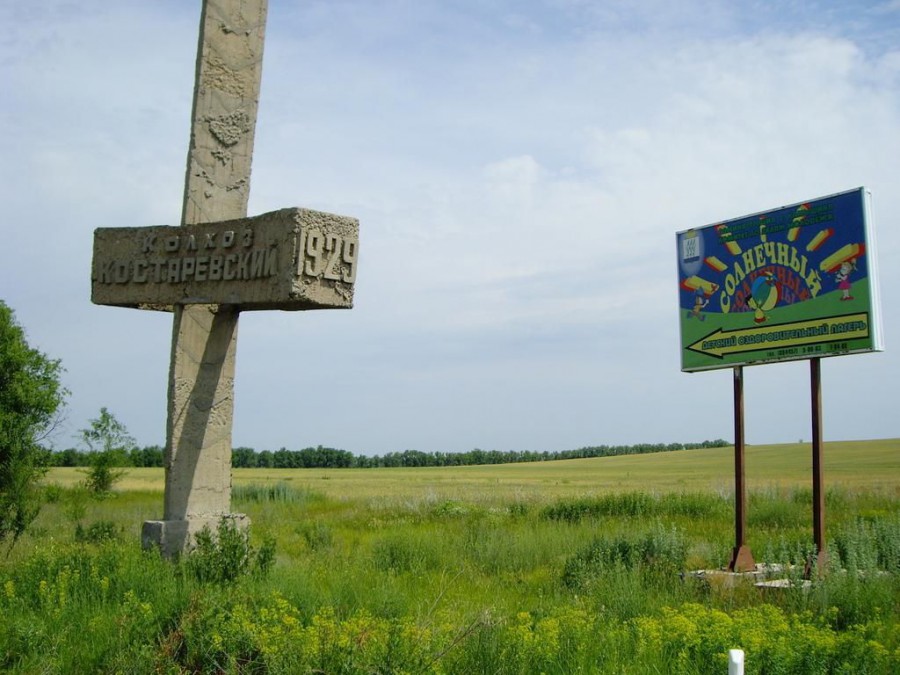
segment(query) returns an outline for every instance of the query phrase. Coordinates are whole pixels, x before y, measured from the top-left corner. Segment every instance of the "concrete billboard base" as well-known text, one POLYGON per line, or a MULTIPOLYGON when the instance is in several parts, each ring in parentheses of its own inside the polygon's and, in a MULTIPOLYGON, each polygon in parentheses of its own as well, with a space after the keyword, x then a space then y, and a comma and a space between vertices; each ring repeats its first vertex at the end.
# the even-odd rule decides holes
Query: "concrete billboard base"
POLYGON ((195 517, 183 520, 170 520, 144 521, 142 528, 142 546, 145 550, 155 548, 166 558, 171 558, 190 551, 195 547, 195 535, 207 527, 212 533, 216 532, 222 519, 229 519, 240 529, 246 529, 250 523, 250 519, 244 514, 229 513, 216 516, 200 517, 195 517))

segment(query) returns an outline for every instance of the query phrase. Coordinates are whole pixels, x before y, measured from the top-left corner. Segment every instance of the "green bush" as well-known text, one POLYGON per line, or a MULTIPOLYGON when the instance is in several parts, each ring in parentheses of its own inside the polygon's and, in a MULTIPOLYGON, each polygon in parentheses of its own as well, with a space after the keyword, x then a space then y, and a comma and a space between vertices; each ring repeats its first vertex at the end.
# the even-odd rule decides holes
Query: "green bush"
POLYGON ((121 468, 129 463, 129 451, 134 448, 135 442, 125 427, 106 407, 101 407, 99 418, 91 419, 89 427, 80 431, 82 441, 89 450, 89 458, 90 468, 84 472, 86 474, 85 485, 94 496, 101 498, 108 496, 114 485, 125 475, 125 470, 121 468))
POLYGON ((49 453, 40 445, 59 420, 58 414, 68 393, 59 383, 63 369, 58 360, 52 360, 39 351, 30 347, 26 339, 24 330, 17 324, 13 311, 0 299, 0 544, 8 543, 9 552, 37 516, 42 504, 38 483, 45 473, 49 453))
POLYGON ((119 530, 112 521, 102 520, 91 524, 88 528, 84 528, 79 522, 76 526, 75 533, 75 540, 78 542, 95 544, 115 540, 119 537, 119 530))
POLYGON ((660 663, 659 671, 674 675, 718 674, 727 671, 727 650, 737 648, 745 650, 747 675, 767 674, 816 675, 828 673, 894 673, 900 662, 900 654, 892 652, 878 640, 883 636, 876 626, 862 625, 843 633, 837 633, 812 614, 789 614, 771 605, 745 608, 728 613, 691 603, 675 608, 664 608, 660 615, 637 618, 633 623, 642 661, 656 661, 660 663))
POLYGON ((156 554, 141 551, 136 541, 129 545, 118 542, 102 542, 95 546, 79 544, 61 544, 51 541, 10 567, 0 570, 0 671, 25 673, 46 672, 153 672, 152 654, 161 627, 183 611, 172 565, 156 554))
POLYGON ((105 498, 111 494, 113 486, 125 475, 125 470, 114 467, 115 456, 107 453, 97 453, 92 456, 91 468, 85 472, 86 476, 84 482, 85 486, 90 493, 99 498, 105 498))
POLYGON ((852 570, 880 570, 900 575, 900 516, 878 517, 870 519, 859 518, 847 524, 834 536, 831 550, 837 561, 842 567, 852 570))
POLYGON ((202 583, 229 584, 246 575, 266 576, 274 563, 275 551, 275 541, 267 538, 259 549, 250 544, 249 527, 240 528, 233 518, 222 517, 214 534, 207 526, 195 535, 195 548, 186 556, 185 565, 192 576, 202 583))
POLYGON ((470 513, 471 508, 455 500, 444 500, 432 506, 430 510, 431 516, 436 519, 451 518, 455 518, 465 516, 470 513))
POLYGON ((760 559, 769 563, 803 567, 815 553, 815 546, 808 532, 799 531, 787 533, 771 534, 767 537, 767 542, 760 559))
POLYGON ((687 557, 687 543, 683 535, 674 527, 666 528, 657 524, 651 531, 639 536, 600 537, 568 559, 564 566, 562 577, 565 586, 572 588, 583 586, 594 578, 613 568, 642 569, 676 573, 682 570, 687 557))
POLYGON ((59 502, 63 495, 63 489, 58 483, 51 483, 44 486, 44 501, 48 504, 55 504, 59 502))

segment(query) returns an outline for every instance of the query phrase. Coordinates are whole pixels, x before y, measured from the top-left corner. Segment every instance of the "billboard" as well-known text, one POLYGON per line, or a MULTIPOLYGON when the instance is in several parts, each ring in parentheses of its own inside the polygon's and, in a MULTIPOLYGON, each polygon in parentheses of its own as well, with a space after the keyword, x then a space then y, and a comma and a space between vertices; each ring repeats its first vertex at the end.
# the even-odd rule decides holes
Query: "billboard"
POLYGON ((868 220, 870 193, 862 188, 677 233, 677 242, 681 356, 681 370, 689 372, 769 362, 787 361, 882 350, 882 340, 873 236, 868 220))

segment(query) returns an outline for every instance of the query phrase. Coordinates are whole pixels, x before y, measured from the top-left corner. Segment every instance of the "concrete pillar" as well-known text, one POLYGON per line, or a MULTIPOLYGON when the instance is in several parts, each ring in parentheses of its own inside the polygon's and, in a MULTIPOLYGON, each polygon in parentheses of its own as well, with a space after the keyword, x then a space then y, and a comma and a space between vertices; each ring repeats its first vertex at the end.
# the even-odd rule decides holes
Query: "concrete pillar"
MULTIPOLYGON (((169 386, 164 520, 144 522, 142 540, 145 547, 156 546, 168 557, 189 548, 193 534, 208 525, 213 529, 223 516, 245 521, 244 516, 230 513, 231 475, 231 437, 234 397, 233 391, 238 311, 228 306, 187 305, 175 307, 169 386)), ((250 185, 250 176, 268 0, 203 0, 182 222, 184 226, 246 217, 250 185)))

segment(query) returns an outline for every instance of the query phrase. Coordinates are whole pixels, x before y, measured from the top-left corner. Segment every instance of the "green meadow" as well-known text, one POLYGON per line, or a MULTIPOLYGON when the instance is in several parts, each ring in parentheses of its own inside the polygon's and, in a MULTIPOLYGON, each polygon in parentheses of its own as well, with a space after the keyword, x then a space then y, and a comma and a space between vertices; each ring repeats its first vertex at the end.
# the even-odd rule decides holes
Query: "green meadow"
POLYGON ((0 670, 12 672, 321 673, 727 673, 727 649, 744 648, 747 673, 900 673, 900 438, 889 440, 825 444, 826 519, 829 559, 825 574, 804 579, 804 566, 812 557, 811 450, 807 444, 747 447, 748 542, 757 562, 776 565, 783 590, 760 589, 749 579, 693 572, 724 567, 733 546, 733 448, 722 448, 537 463, 445 468, 234 470, 233 508, 251 517, 249 536, 226 527, 191 555, 171 563, 139 548, 140 523, 162 517, 163 472, 159 469, 130 469, 110 497, 97 501, 78 486, 85 476, 76 469, 52 469, 45 479, 45 503, 38 518, 0 566, 0 670))
MULTIPOLYGON (((688 491, 727 491, 733 489, 734 466, 733 448, 725 447, 653 454, 513 464, 453 467, 354 469, 237 469, 233 471, 233 485, 287 483, 312 490, 339 501, 354 498, 420 498, 428 494, 479 501, 527 497, 539 500, 604 493, 611 491, 648 490, 655 492, 688 491)), ((861 490, 897 490, 900 482, 900 439, 873 441, 834 442, 825 444, 824 457, 827 486, 861 490)), ((746 481, 751 490, 781 487, 800 488, 811 484, 811 446, 801 443, 746 447, 746 481)), ((164 486, 163 469, 131 468, 118 486, 121 491, 162 491, 164 486)), ((85 478, 78 468, 53 468, 47 481, 69 487, 85 478)))

